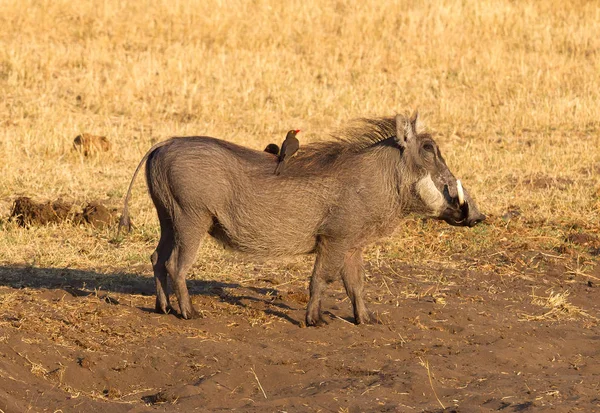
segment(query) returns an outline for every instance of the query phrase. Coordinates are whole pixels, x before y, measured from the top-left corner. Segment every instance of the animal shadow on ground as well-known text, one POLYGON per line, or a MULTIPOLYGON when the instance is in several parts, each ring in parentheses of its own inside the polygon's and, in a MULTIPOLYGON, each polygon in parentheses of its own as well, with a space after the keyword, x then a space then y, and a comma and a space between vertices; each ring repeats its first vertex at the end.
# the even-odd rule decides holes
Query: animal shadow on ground
MULTIPOLYGON (((111 296, 111 293, 151 296, 155 294, 154 278, 122 272, 108 273, 104 274, 91 271, 63 268, 48 268, 29 266, 0 266, 0 285, 18 289, 25 288, 63 290, 75 297, 81 297, 94 295, 110 304, 120 305, 118 297, 111 296)), ((248 302, 264 302, 265 306, 264 313, 282 318, 295 325, 301 324, 282 311, 273 309, 273 307, 287 310, 293 308, 282 302, 273 302, 272 297, 278 296, 278 290, 271 288, 243 287, 239 284, 199 280, 187 280, 189 292, 193 296, 203 296, 217 298, 224 302, 244 308, 248 307, 248 302), (242 289, 249 293, 245 295, 233 295, 226 289, 242 289)), ((141 311, 154 312, 154 308, 140 307, 141 311)), ((176 300, 173 296, 172 304, 176 304, 176 300)))

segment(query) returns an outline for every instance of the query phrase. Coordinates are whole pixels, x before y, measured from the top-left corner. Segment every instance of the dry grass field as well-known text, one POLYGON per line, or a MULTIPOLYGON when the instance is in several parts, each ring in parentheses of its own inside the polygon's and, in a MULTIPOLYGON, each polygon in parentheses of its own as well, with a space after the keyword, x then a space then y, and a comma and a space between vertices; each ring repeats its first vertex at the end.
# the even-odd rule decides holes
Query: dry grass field
POLYGON ((0 412, 43 411, 180 411, 234 409, 245 411, 594 411, 600 409, 600 79, 600 3, 585 1, 271 1, 92 1, 0 0, 0 412), (130 203, 135 229, 128 237, 116 239, 116 226, 96 227, 72 220, 23 228, 9 217, 15 200, 22 195, 43 202, 61 199, 79 210, 94 200, 119 209, 136 164, 152 144, 172 136, 210 135, 258 149, 283 139, 288 129, 302 129, 301 142, 321 141, 354 118, 408 113, 417 108, 438 143, 453 173, 462 179, 489 220, 471 230, 410 216, 392 237, 372 245, 367 252, 367 299, 384 324, 355 327, 342 285, 334 284, 328 293, 329 325, 318 329, 301 328, 312 257, 301 257, 281 264, 232 254, 207 241, 189 277, 194 303, 206 317, 189 321, 154 313, 153 282, 149 257, 159 237, 158 221, 142 180, 138 180, 130 203), (86 155, 73 149, 74 138, 85 133, 107 137, 111 148, 86 155))

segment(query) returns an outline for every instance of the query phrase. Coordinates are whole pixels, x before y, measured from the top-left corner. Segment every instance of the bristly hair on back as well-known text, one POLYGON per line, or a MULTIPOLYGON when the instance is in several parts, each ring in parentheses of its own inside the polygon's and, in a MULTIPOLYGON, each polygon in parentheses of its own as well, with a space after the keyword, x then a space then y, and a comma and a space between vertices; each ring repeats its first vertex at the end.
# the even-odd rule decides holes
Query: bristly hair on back
POLYGON ((333 135, 334 139, 344 142, 353 148, 353 150, 361 150, 367 148, 396 136, 396 121, 395 117, 386 117, 382 118, 360 118, 353 122, 354 124, 340 131, 337 135, 333 135))
POLYGON ((348 155, 361 153, 370 148, 377 145, 387 143, 395 146, 396 126, 396 117, 384 117, 382 118, 361 118, 354 121, 348 126, 331 134, 331 140, 311 143, 305 146, 301 145, 297 156, 290 159, 289 168, 294 169, 298 172, 302 169, 306 171, 316 171, 333 165, 348 155))

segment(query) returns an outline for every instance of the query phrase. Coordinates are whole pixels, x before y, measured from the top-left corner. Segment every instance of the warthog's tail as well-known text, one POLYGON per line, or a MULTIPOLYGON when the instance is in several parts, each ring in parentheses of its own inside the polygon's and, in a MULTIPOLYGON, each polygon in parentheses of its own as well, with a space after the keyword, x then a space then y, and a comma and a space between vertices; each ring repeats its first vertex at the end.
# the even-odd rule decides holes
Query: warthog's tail
POLYGON ((119 221, 117 236, 119 236, 122 228, 125 227, 127 232, 129 233, 131 229, 132 224, 129 215, 128 206, 128 202, 131 196, 132 188, 135 180, 142 166, 148 158, 152 152, 170 142, 172 140, 167 140, 158 143, 151 147, 144 156, 138 165, 134 173, 129 186, 127 193, 125 197, 123 211, 119 221))

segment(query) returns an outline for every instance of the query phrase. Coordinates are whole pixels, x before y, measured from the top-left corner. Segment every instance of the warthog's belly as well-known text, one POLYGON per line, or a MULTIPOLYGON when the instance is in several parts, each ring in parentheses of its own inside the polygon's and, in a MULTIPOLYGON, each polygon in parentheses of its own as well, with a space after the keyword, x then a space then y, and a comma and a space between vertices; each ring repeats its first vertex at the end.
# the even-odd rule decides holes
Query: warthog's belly
POLYGON ((284 229, 280 231, 269 228, 254 227, 250 229, 239 225, 234 229, 228 229, 215 217, 212 225, 209 231, 209 235, 222 244, 225 248, 264 257, 270 257, 290 255, 297 255, 313 253, 316 247, 317 238, 311 231, 307 231, 307 228, 295 228, 296 231, 291 231, 284 229))

